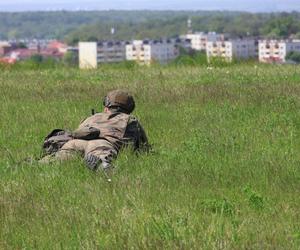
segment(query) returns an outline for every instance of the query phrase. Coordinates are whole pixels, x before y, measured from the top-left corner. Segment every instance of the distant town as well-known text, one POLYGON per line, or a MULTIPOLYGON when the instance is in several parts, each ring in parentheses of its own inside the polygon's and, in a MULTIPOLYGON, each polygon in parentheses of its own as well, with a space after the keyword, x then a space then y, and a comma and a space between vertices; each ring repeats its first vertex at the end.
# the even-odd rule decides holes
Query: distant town
POLYGON ((291 55, 295 54, 300 54, 300 40, 293 39, 279 40, 274 40, 259 38, 244 37, 234 38, 227 34, 219 34, 215 32, 194 32, 190 29, 191 25, 191 21, 189 19, 188 24, 189 31, 187 33, 174 38, 166 38, 154 40, 146 39, 142 40, 122 41, 115 40, 92 42, 79 42, 77 46, 70 46, 62 41, 29 39, 20 40, 0 41, 0 63, 5 64, 14 64, 20 61, 27 60, 37 55, 43 58, 50 58, 58 61, 63 59, 67 53, 72 53, 77 59, 80 68, 97 68, 99 64, 132 61, 142 65, 149 65, 155 62, 162 64, 168 63, 180 56, 183 52, 187 54, 192 51, 201 52, 206 55, 208 63, 215 58, 220 58, 227 62, 246 60, 256 60, 263 63, 295 63, 300 61, 295 61, 291 55))

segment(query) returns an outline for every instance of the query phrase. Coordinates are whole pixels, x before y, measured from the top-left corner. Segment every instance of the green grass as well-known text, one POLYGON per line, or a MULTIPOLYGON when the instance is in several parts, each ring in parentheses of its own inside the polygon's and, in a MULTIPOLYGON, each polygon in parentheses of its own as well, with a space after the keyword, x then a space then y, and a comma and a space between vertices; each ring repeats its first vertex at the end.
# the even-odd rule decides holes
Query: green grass
POLYGON ((122 68, 105 66, 96 71, 80 71, 75 69, 1 70, 0 78, 0 249, 300 249, 300 67, 249 64, 220 67, 140 67, 122 68), (34 162, 21 162, 25 157, 39 157, 42 140, 52 128, 65 128, 74 129, 82 119, 89 115, 91 107, 101 111, 102 98, 110 89, 121 88, 130 90, 136 98, 137 106, 135 113, 144 126, 154 150, 151 154, 137 156, 129 151, 122 152, 115 163, 117 170, 112 183, 108 184, 102 174, 89 172, 80 159, 60 164, 42 166, 34 162))

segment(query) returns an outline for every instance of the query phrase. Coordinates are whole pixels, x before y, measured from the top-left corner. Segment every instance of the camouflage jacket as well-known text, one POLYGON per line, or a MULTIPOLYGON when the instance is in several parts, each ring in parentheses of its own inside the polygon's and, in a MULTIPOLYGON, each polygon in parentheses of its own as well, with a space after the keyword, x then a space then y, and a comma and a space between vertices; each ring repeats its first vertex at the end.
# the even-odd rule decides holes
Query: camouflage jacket
POLYGON ((110 113, 98 113, 85 119, 74 132, 75 138, 84 139, 90 137, 89 139, 104 139, 111 143, 114 148, 118 151, 123 147, 128 145, 132 146, 134 150, 148 150, 149 148, 148 140, 145 132, 143 128, 139 122, 134 116, 119 112, 114 112, 110 113), (87 134, 93 135, 92 137, 87 134))

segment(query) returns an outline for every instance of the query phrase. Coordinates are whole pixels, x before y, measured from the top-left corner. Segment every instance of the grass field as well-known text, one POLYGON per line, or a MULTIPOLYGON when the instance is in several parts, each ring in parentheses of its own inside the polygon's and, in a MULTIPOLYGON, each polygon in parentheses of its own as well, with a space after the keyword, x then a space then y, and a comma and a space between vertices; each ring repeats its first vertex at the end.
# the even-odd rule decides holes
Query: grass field
POLYGON ((222 67, 137 67, 130 68, 104 67, 94 71, 80 71, 75 69, 35 70, 0 70, 0 81, 0 249, 300 249, 300 66, 249 65, 222 67), (83 118, 90 115, 91 107, 101 111, 102 96, 108 91, 116 88, 128 89, 134 94, 137 104, 135 114, 144 126, 154 150, 151 154, 137 156, 128 150, 122 153, 115 163, 117 171, 111 183, 107 183, 102 174, 88 171, 80 159, 60 164, 41 166, 34 161, 21 162, 26 157, 39 157, 42 140, 53 128, 63 128, 74 129, 83 118))

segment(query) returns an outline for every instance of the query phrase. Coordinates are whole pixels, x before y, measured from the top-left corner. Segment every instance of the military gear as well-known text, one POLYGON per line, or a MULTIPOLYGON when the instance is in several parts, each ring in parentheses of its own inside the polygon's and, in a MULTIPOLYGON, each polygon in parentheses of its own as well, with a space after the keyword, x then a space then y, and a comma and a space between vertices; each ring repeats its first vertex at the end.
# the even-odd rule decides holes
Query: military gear
POLYGON ((135 102, 133 96, 128 93, 121 90, 116 90, 109 92, 105 97, 103 103, 104 106, 111 109, 116 109, 116 111, 123 112, 128 114, 132 113, 135 107, 135 102))
POLYGON ((116 149, 117 150, 119 150, 123 143, 124 138, 123 138, 127 127, 130 116, 130 115, 123 113, 116 112, 114 113, 99 113, 92 116, 83 121, 79 126, 79 130, 92 127, 97 129, 102 132, 100 132, 99 139, 104 139, 111 143, 112 147, 116 149))
POLYGON ((79 126, 78 130, 93 128, 100 130, 99 138, 91 140, 73 139, 64 144, 62 148, 54 156, 59 160, 66 160, 72 158, 75 152, 82 154, 85 157, 90 154, 95 155, 100 158, 102 162, 106 162, 110 163, 115 158, 122 147, 128 146, 132 146, 134 150, 141 150, 145 151, 149 149, 148 141, 145 133, 142 127, 136 118, 131 115, 115 112, 117 113, 99 113, 84 120, 79 126))
POLYGON ((50 155, 55 153, 62 148, 64 144, 73 139, 72 133, 68 131, 66 131, 62 129, 55 129, 49 133, 44 140, 42 148, 43 150, 43 154, 46 155, 50 155))
POLYGON ((104 139, 111 143, 111 144, 117 151, 120 147, 129 145, 133 146, 134 150, 147 150, 149 147, 147 138, 145 133, 142 127, 135 116, 123 113, 115 112, 113 113, 99 113, 86 119, 80 124, 78 130, 82 129, 92 127, 101 131, 98 139, 104 139))
POLYGON ((100 134, 100 130, 96 128, 92 127, 83 127, 75 130, 72 134, 75 139, 79 139, 88 140, 98 139, 100 134))

